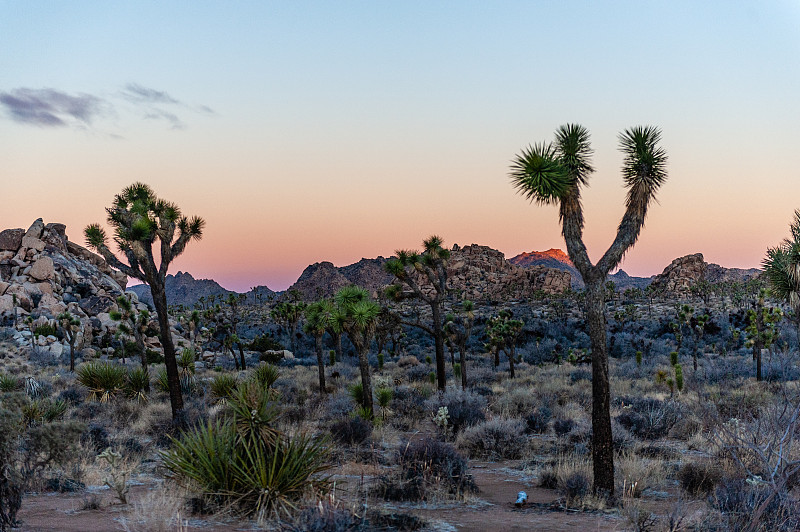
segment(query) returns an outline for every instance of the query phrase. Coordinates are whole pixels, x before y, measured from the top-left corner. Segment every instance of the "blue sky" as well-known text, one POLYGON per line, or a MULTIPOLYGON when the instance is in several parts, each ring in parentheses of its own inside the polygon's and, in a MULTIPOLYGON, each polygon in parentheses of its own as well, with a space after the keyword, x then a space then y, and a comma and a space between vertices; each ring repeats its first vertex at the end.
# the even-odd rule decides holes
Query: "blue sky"
POLYGON ((650 124, 661 126, 671 172, 639 242, 622 267, 631 274, 656 274, 674 257, 700 251, 711 261, 730 266, 757 266, 766 248, 784 237, 794 209, 800 207, 800 187, 793 158, 798 138, 800 79, 800 4, 793 2, 86 2, 0 2, 0 177, 13 185, 14 201, 0 213, 0 227, 24 226, 37 217, 67 223, 71 239, 81 241, 80 228, 103 217, 103 208, 118 190, 135 180, 145 180, 164 196, 209 220, 205 240, 191 246, 176 267, 239 289, 261 283, 284 289, 308 263, 327 259, 339 265, 417 245, 431 233, 441 233, 447 242, 488 244, 511 256, 523 251, 562 246, 555 209, 529 206, 507 183, 508 161, 526 144, 548 139, 560 124, 579 121, 592 131, 597 171, 585 196, 588 250, 596 259, 610 243, 623 208, 616 135, 629 125, 650 124))

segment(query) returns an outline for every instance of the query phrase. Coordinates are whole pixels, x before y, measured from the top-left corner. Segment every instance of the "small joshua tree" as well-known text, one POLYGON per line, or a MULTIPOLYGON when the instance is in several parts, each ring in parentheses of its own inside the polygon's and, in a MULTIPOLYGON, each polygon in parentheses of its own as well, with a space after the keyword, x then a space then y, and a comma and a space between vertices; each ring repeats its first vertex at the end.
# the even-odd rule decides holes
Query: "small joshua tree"
MULTIPOLYGON (((146 350, 144 340, 145 333, 150 321, 150 315, 148 310, 139 310, 133 304, 129 295, 124 294, 117 297, 116 301, 117 309, 110 312, 109 315, 112 320, 118 322, 118 333, 133 338, 140 355, 141 367, 147 371, 147 363, 146 350)), ((124 345, 125 339, 122 339, 124 345)))
POLYGON ((75 360, 74 349, 78 334, 81 329, 81 321, 67 311, 66 311, 58 315, 57 319, 61 330, 68 341, 70 349, 70 372, 74 372, 75 366, 75 360))
POLYGON ((454 365, 454 375, 461 378, 462 388, 466 389, 467 385, 466 360, 466 353, 467 343, 471 336, 475 318, 474 303, 469 300, 464 300, 460 306, 460 312, 457 314, 451 314, 446 317, 444 329, 449 339, 459 351, 459 363, 454 365), (455 366, 458 365, 458 375, 456 375, 455 366))
POLYGON ((90 224, 84 231, 87 244, 94 249, 113 267, 128 275, 144 282, 149 286, 159 322, 160 338, 164 353, 173 419, 177 418, 183 406, 176 356, 170 329, 165 286, 168 269, 173 260, 180 255, 191 240, 200 240, 205 223, 201 217, 189 218, 183 215, 177 205, 157 197, 152 189, 144 183, 134 183, 115 196, 112 206, 107 208, 107 221, 114 231, 114 241, 127 263, 121 261, 110 249, 105 231, 99 224, 90 224), (154 245, 158 246, 160 253, 160 264, 156 264, 154 245))
POLYGON ((417 322, 409 324, 422 329, 433 337, 435 346, 437 387, 442 392, 446 387, 446 379, 442 307, 447 291, 447 262, 450 257, 450 251, 442 247, 443 241, 441 237, 434 235, 423 241, 424 252, 420 253, 412 250, 396 250, 397 257, 385 262, 385 270, 403 284, 391 284, 387 289, 387 295, 394 300, 417 299, 429 304, 432 314, 432 323, 430 327, 417 322), (405 292, 402 285, 408 287, 412 292, 405 292))
POLYGON ((614 481, 613 447, 610 412, 610 392, 604 291, 607 274, 619 264, 625 253, 638 239, 651 202, 666 179, 666 152, 659 146, 661 131, 653 127, 633 127, 619 135, 620 148, 624 155, 622 174, 628 191, 625 211, 612 244, 595 265, 590 261, 583 239, 584 218, 580 194, 594 170, 591 164, 592 150, 588 132, 583 126, 571 124, 559 127, 554 144, 540 143, 523 150, 512 162, 510 176, 513 184, 523 196, 539 204, 555 204, 559 206, 559 217, 569 257, 579 272, 586 286, 585 306, 592 351, 592 451, 595 493, 613 497, 615 488, 614 481))
POLYGON ((369 294, 365 289, 355 286, 348 286, 339 290, 334 296, 334 300, 341 313, 343 330, 347 333, 358 354, 362 388, 362 406, 370 418, 373 413, 373 403, 371 377, 368 356, 369 348, 375 332, 380 306, 370 298, 369 294))
POLYGON ((319 385, 321 394, 326 394, 325 367, 323 353, 323 338, 325 333, 336 318, 337 310, 333 302, 327 299, 324 299, 310 304, 305 308, 306 322, 304 326, 304 330, 315 338, 315 344, 318 367, 319 385))

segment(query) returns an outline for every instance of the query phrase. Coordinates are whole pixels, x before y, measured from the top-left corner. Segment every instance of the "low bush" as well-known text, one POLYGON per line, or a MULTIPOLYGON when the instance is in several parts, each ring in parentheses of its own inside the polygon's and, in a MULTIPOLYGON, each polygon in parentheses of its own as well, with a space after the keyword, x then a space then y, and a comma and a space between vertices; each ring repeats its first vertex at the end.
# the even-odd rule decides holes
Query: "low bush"
POLYGON ((564 436, 568 434, 572 431, 575 426, 575 421, 571 419, 567 418, 562 418, 554 420, 553 425, 554 432, 559 436, 564 436))
POLYGON ((693 496, 703 496, 712 492, 720 481, 722 476, 722 472, 719 467, 708 462, 685 462, 678 471, 677 477, 683 490, 693 496))
POLYGON ((800 529, 800 503, 793 497, 784 491, 773 494, 773 489, 766 483, 741 479, 722 479, 714 490, 712 504, 722 515, 720 516, 728 530, 743 530, 747 529, 761 531, 795 531, 800 529))
POLYGON ((399 471, 380 479, 377 491, 380 496, 388 500, 410 501, 427 500, 434 498, 462 497, 466 494, 477 492, 477 488, 471 476, 467 471, 467 462, 452 445, 432 439, 424 439, 402 444, 396 454, 395 461, 399 467, 399 471))
POLYGON ((470 458, 501 459, 519 459, 526 448, 526 439, 523 433, 523 421, 495 418, 465 429, 460 434, 457 441, 457 447, 466 452, 470 458))
POLYGON ((218 401, 223 401, 232 397, 238 385, 238 381, 235 375, 230 373, 222 373, 216 376, 209 382, 209 392, 214 399, 218 401))
POLYGON ((455 388, 451 388, 446 391, 437 395, 426 401, 426 409, 431 416, 436 414, 441 407, 446 407, 449 418, 449 424, 455 434, 465 428, 485 421, 485 411, 487 404, 486 398, 468 391, 455 388))
POLYGON ((332 425, 330 431, 335 440, 347 445, 357 445, 362 443, 368 439, 372 432, 372 424, 359 417, 352 417, 339 420, 332 425))
POLYGON ((682 411, 680 404, 672 400, 663 401, 650 398, 632 399, 616 419, 621 425, 635 436, 641 439, 652 440, 665 437, 681 417, 682 411))
POLYGON ((526 426, 524 431, 528 434, 543 434, 547 432, 549 423, 552 418, 552 411, 546 406, 541 406, 525 417, 526 426))

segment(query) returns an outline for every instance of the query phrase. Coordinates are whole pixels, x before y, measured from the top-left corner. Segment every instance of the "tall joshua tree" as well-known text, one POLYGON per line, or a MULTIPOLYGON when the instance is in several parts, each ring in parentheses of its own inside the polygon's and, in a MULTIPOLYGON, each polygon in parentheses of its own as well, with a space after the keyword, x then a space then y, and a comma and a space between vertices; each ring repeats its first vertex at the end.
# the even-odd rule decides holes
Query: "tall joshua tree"
POLYGON ((440 391, 444 391, 446 387, 442 304, 446 296, 447 273, 446 266, 451 253, 442 247, 443 241, 439 236, 434 235, 423 241, 424 250, 422 253, 406 250, 398 250, 396 258, 391 259, 385 263, 385 270, 410 289, 410 292, 404 291, 402 285, 394 284, 387 287, 387 294, 391 299, 399 300, 408 298, 422 300, 430 306, 432 313, 432 326, 428 327, 419 323, 409 323, 427 332, 434 338, 436 363, 437 386, 440 391), (413 272, 419 272, 416 277, 413 272))
POLYGON ((571 124, 562 126, 557 130, 554 143, 536 144, 525 149, 512 161, 510 172, 512 183, 523 196, 538 204, 558 204, 559 217, 569 257, 578 270, 586 286, 585 304, 592 349, 593 426, 592 443, 594 482, 594 493, 614 497, 614 476, 613 453, 610 413, 610 393, 604 298, 604 284, 609 271, 617 266, 625 253, 637 240, 646 217, 648 208, 658 189, 667 179, 666 165, 667 159, 666 152, 659 145, 661 134, 659 129, 652 127, 633 127, 619 135, 620 148, 624 155, 622 174, 627 189, 626 210, 618 227, 614 242, 595 265, 590 261, 583 239, 584 220, 580 192, 594 170, 590 160, 592 152, 589 133, 583 126, 571 124))
POLYGON ((332 301, 326 299, 322 299, 308 305, 305 309, 306 321, 304 327, 306 333, 315 337, 315 348, 318 365, 318 371, 320 391, 322 395, 326 394, 325 367, 323 353, 323 338, 325 333, 332 325, 337 318, 337 310, 332 301))
POLYGON ((798 329, 798 341, 800 345, 800 210, 795 210, 794 219, 790 226, 791 238, 784 239, 777 247, 768 248, 766 257, 762 262, 771 292, 777 298, 787 303, 793 312, 793 318, 798 329))
POLYGON ((360 287, 352 285, 341 288, 334 296, 334 300, 341 314, 343 330, 347 333, 358 354, 362 385, 362 405, 371 417, 373 410, 373 403, 371 377, 368 359, 369 348, 375 333, 380 307, 376 302, 371 299, 368 291, 360 287))
POLYGON ((105 231, 99 224, 90 224, 84 231, 87 243, 105 258, 107 262, 127 275, 143 281, 149 286, 158 318, 161 342, 164 352, 173 419, 177 418, 183 407, 179 375, 174 347, 170 332, 165 286, 165 280, 170 263, 182 253, 190 240, 200 240, 205 223, 203 219, 196 216, 189 218, 183 215, 177 205, 157 197, 153 190, 146 184, 138 182, 126 188, 116 196, 111 207, 106 208, 108 225, 114 229, 114 241, 127 263, 121 261, 109 248, 105 231), (157 265, 153 246, 157 243, 161 262, 157 265))

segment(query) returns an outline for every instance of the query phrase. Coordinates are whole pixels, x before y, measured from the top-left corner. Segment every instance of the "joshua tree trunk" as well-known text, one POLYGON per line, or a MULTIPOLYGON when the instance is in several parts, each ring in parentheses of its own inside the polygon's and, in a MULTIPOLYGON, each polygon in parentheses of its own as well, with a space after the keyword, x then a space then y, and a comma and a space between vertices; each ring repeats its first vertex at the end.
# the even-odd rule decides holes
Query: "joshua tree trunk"
POLYGON ((437 301, 431 304, 433 323, 433 328, 435 344, 436 367, 437 379, 437 387, 439 391, 444 391, 446 387, 445 360, 444 349, 444 335, 442 327, 442 321, 440 303, 437 301))
POLYGON ((240 357, 240 361, 241 369, 244 370, 246 369, 245 355, 243 349, 241 341, 237 343, 240 357))
POLYGON ((177 418, 179 414, 183 409, 183 402, 175 350, 172 341, 169 323, 165 287, 155 279, 151 279, 149 285, 159 323, 159 335, 164 354, 172 413, 173 420, 177 418))
POLYGON ((610 413, 610 391, 606 331, 606 321, 603 298, 603 277, 586 284, 586 297, 587 313, 592 352, 592 446, 594 484, 600 490, 613 494, 614 478, 613 455, 613 443, 610 413))
POLYGON ((320 394, 326 394, 325 369, 324 361, 323 356, 323 335, 316 335, 316 351, 318 366, 320 394))
POLYGON ((460 351, 461 379, 462 389, 467 389, 466 361, 465 354, 465 347, 460 347, 460 351))
POLYGON ((70 355, 70 372, 74 372, 75 367, 75 363, 74 348, 76 337, 76 333, 74 333, 69 337, 70 355))
POLYGON ((764 328, 764 323, 762 309, 758 306, 755 314, 756 326, 756 333, 754 338, 753 349, 754 358, 756 363, 756 378, 758 382, 762 381, 762 351, 764 343, 762 338, 762 332, 764 328))
POLYGON ((359 363, 359 367, 361 375, 362 387, 363 394, 362 401, 362 405, 372 416, 373 410, 373 404, 371 380, 368 358, 369 345, 368 344, 364 346, 359 345, 355 346, 358 352, 359 363))
POLYGON ((513 345, 508 348, 507 355, 509 362, 510 378, 513 379, 515 378, 515 371, 514 362, 515 350, 513 345))

